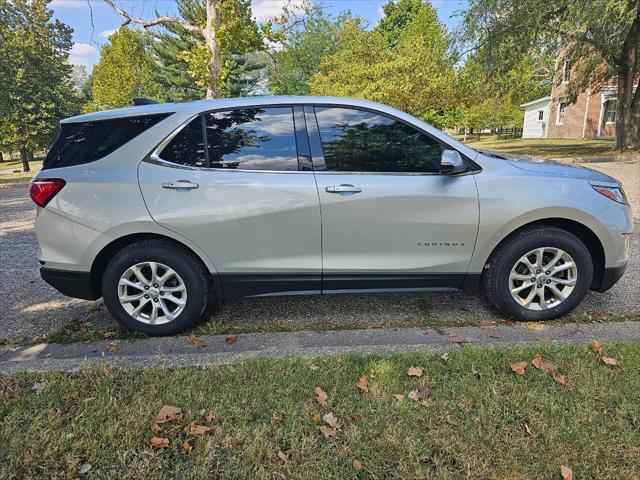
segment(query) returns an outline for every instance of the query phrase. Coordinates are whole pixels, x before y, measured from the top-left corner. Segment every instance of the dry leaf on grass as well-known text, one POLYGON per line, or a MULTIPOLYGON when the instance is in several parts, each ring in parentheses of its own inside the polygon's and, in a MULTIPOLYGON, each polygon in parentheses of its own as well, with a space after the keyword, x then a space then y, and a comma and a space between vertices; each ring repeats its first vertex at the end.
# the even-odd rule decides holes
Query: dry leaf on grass
POLYGON ((240 438, 236 438, 233 440, 233 444, 235 448, 239 448, 243 447, 245 443, 244 439, 240 438))
POLYGON ((37 382, 32 385, 31 390, 35 392, 36 394, 40 394, 45 388, 46 384, 44 381, 39 381, 41 382, 37 382))
POLYGON ((361 415, 357 414, 352 414, 351 417, 352 422, 358 422, 362 420, 362 419, 361 415))
POLYGON ((548 360, 542 358, 542 354, 537 354, 532 360, 532 364, 537 368, 542 370, 546 372, 553 372, 558 369, 558 365, 548 360))
POLYGON ((332 412, 330 412, 326 414, 321 418, 331 427, 334 428, 338 428, 342 425, 341 424, 338 419, 334 416, 332 412))
POLYGON ((615 358, 611 357, 603 356, 601 359, 604 364, 607 365, 611 366, 615 366, 617 365, 617 361, 615 358))
POLYGON ((402 402, 404 398, 404 394, 394 394, 393 396, 397 401, 402 402))
POLYGON ((290 463, 290 459, 289 458, 285 453, 280 450, 279 450, 277 454, 278 458, 285 464, 290 463))
POLYGON ((152 437, 150 441, 150 446, 153 448, 168 448, 169 444, 169 438, 152 437))
POLYGON ((320 429, 321 432, 325 438, 334 437, 336 436, 336 429, 328 426, 321 426, 320 429))
POLYGON ((527 435, 532 436, 532 432, 528 423, 529 422, 525 422, 527 421, 523 422, 523 427, 527 435))
POLYGON ((118 346, 115 342, 111 342, 107 348, 105 352, 114 353, 118 351, 118 346))
POLYGON ((449 358, 449 356, 448 352, 445 352, 444 354, 439 357, 445 362, 447 362, 449 358))
POLYGON ((359 389, 364 393, 368 393, 369 389, 367 385, 367 380, 366 376, 363 376, 359 378, 359 380, 356 385, 358 389, 359 389))
POLYGON ((234 335, 233 335, 225 337, 225 341, 226 343, 232 345, 237 343, 238 341, 238 336, 234 335))
POLYGON ((313 418, 314 422, 319 423, 320 423, 321 419, 321 417, 320 413, 315 413, 313 416, 313 418))
POLYGON ((85 463, 79 467, 78 472, 81 475, 83 475, 87 473, 91 470, 92 466, 91 464, 85 463))
POLYGON ((565 385, 567 380, 566 376, 558 374, 559 375, 553 374, 553 380, 560 384, 565 385))
POLYGON ((410 376, 421 377, 423 373, 423 369, 419 367, 412 366, 408 368, 407 375, 410 376))
POLYGON ((183 450, 185 450, 187 454, 190 454, 192 450, 193 447, 192 446, 188 440, 185 440, 182 445, 183 450))
POLYGON ((375 372, 373 368, 370 368, 369 378, 372 379, 376 378, 375 377, 375 372))
POLYGON ((63 395, 68 399, 74 399, 78 398, 79 394, 79 392, 75 391, 70 391, 68 392, 67 392, 63 395))
POLYGON ((208 410, 204 413, 203 417, 206 423, 210 423, 215 417, 215 412, 212 410, 208 410))
POLYGON ((593 340, 592 344, 591 345, 593 351, 598 354, 602 354, 602 344, 601 342, 597 340, 593 340))
POLYGON ((512 371, 517 374, 520 375, 524 375, 527 364, 528 366, 527 362, 521 361, 520 362, 516 362, 511 364, 510 366, 512 371))
POLYGON ((356 471, 360 471, 362 468, 362 464, 358 459, 354 459, 352 463, 353 466, 356 471))
POLYGON ((420 389, 409 392, 408 397, 409 398, 414 401, 420 401, 424 400, 429 397, 430 393, 430 389, 425 386, 420 389))
POLYGON ((180 421, 184 419, 184 415, 181 409, 177 407, 173 406, 165 405, 160 410, 155 419, 155 424, 161 424, 163 423, 177 420, 180 421))
POLYGON ((184 431, 189 434, 201 436, 206 434, 213 430, 212 429, 212 428, 205 426, 199 425, 194 422, 190 422, 184 427, 184 431))
POLYGON ((569 467, 565 465, 561 465, 560 470, 563 480, 573 480, 573 476, 572 469, 569 467))
POLYGON ((316 387, 314 391, 315 395, 315 398, 318 404, 322 405, 320 406, 325 406, 328 398, 327 394, 320 387, 316 387))

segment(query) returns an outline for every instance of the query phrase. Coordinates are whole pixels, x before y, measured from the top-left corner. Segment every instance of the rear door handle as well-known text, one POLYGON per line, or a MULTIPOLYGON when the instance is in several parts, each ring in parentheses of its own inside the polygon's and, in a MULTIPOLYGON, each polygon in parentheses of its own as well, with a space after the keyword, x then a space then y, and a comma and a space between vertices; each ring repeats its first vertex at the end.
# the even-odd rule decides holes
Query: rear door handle
POLYGON ((358 193, 362 192, 362 188, 349 184, 342 184, 338 186, 327 186, 325 189, 327 193, 334 193, 345 194, 352 193, 350 194, 358 193))
POLYGON ((180 180, 173 182, 166 182, 162 183, 162 188, 171 189, 175 189, 179 191, 181 190, 184 191, 192 189, 195 189, 199 187, 199 185, 186 180, 180 180))

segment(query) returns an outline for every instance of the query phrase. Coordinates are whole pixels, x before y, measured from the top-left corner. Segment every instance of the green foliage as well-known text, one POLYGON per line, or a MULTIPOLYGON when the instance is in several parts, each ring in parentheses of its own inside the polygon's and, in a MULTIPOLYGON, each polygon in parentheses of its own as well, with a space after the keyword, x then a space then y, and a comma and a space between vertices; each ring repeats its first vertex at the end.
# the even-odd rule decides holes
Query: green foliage
POLYGON ((50 145, 56 133, 58 121, 62 118, 80 112, 80 97, 74 92, 71 80, 71 66, 67 62, 72 43, 72 29, 60 22, 51 20, 52 11, 47 8, 48 0, 17 0, 9 2, 0 0, 0 108, 0 145, 4 148, 19 149, 31 151, 50 145))
POLYGON ((152 60, 146 48, 147 38, 145 33, 137 29, 123 27, 109 37, 109 42, 101 48, 100 59, 93 71, 92 92, 94 101, 87 107, 92 110, 115 108, 131 105, 133 97, 145 97, 156 98, 160 96, 158 85, 151 78, 152 60))
POLYGON ((401 0, 397 1, 391 1, 382 6, 384 14, 376 28, 385 38, 390 46, 395 46, 399 43, 400 36, 405 28, 415 17, 420 11, 423 6, 422 0, 401 0))
POLYGON ((326 13, 321 5, 307 5, 305 13, 301 20, 288 31, 284 44, 284 49, 273 52, 273 62, 268 72, 270 90, 275 94, 290 95, 308 95, 310 91, 309 82, 312 76, 320 71, 321 60, 326 56, 335 53, 338 49, 340 32, 351 17, 347 12, 334 19, 326 13))

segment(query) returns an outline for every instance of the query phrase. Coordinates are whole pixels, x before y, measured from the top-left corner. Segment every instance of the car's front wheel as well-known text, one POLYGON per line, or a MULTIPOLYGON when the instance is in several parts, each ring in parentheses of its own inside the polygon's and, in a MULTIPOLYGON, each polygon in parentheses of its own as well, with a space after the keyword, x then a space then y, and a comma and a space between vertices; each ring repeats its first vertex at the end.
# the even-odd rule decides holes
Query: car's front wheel
POLYGON ((110 313, 126 328, 152 335, 167 335, 177 333, 193 326, 198 322, 206 308, 209 291, 209 282, 206 270, 199 260, 190 253, 171 242, 162 240, 144 240, 133 244, 125 248, 112 258, 105 270, 102 283, 102 290, 105 304, 110 313))
POLYGON ((588 248, 574 235, 557 227, 542 226, 526 229, 508 238, 490 260, 484 275, 484 287, 490 301, 502 312, 519 320, 533 321, 553 319, 568 313, 580 303, 588 291, 593 278, 593 264, 588 248))

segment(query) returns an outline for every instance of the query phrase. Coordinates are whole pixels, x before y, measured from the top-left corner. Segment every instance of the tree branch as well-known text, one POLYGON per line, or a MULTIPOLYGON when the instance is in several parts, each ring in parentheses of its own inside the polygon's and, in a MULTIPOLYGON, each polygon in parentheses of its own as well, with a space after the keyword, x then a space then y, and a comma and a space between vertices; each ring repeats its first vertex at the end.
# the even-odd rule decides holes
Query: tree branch
POLYGON ((112 0, 104 0, 107 4, 113 8, 118 14, 124 18, 122 25, 125 26, 131 23, 138 24, 145 28, 147 28, 159 25, 170 24, 175 24, 180 26, 191 33, 195 33, 202 34, 202 29, 199 27, 174 16, 159 16, 151 20, 146 20, 132 15, 120 7, 112 0))

